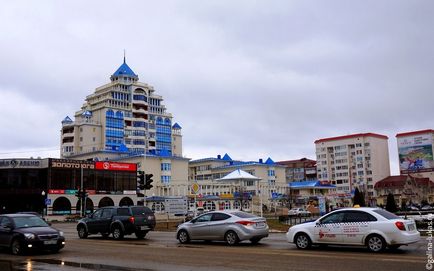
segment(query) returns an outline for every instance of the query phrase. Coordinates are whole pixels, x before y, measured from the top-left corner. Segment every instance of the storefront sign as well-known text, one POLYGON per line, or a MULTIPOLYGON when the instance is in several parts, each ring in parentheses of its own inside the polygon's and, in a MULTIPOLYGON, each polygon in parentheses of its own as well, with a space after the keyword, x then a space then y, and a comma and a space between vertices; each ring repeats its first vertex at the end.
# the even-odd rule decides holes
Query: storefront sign
POLYGON ((45 164, 45 168, 47 166, 47 162, 43 163, 45 161, 42 159, 3 159, 1 160, 0 161, 0 168, 42 168, 45 164))
POLYGON ((90 161, 73 160, 57 159, 56 159, 50 159, 50 167, 53 168, 80 169, 95 169, 94 162, 90 161))
POLYGON ((95 162, 95 168, 101 170, 123 171, 136 171, 137 169, 137 165, 134 163, 128 163, 108 162, 95 162))
POLYGON ((51 189, 47 192, 50 194, 65 194, 65 190, 55 189, 51 189))

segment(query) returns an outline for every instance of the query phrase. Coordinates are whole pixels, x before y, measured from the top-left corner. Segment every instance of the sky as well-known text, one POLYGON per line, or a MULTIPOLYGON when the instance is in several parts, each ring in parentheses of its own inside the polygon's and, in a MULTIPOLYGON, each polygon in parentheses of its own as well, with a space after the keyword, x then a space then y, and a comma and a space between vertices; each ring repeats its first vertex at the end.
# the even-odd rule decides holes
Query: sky
POLYGON ((61 120, 67 116, 72 117, 96 87, 109 83, 109 77, 122 63, 125 49, 127 63, 143 82, 153 85, 156 94, 163 96, 168 111, 183 128, 183 156, 194 159, 228 154, 235 160, 254 160, 271 158, 275 161, 305 158, 315 159, 315 139, 370 132, 389 136, 389 151, 392 174, 398 174, 397 133, 434 128, 434 30, 433 1, 377 1, 249 1, 190 1, 86 1, 69 1, 5 1, 0 10, 0 123, 3 132, 0 136, 0 158, 59 157, 61 120))

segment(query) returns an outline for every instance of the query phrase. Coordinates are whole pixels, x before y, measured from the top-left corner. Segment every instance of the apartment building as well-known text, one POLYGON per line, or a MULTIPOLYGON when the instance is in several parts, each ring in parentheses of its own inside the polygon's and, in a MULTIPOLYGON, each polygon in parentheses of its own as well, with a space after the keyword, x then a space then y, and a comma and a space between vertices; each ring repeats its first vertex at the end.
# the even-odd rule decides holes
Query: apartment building
POLYGON ((155 90, 151 85, 139 81, 138 75, 128 66, 124 57, 123 63, 110 77, 110 82, 96 88, 94 92, 86 97, 83 105, 74 115, 74 120, 67 116, 62 122, 60 142, 61 148, 60 158, 80 160, 109 161, 117 161, 137 164, 137 170, 141 170, 154 175, 154 187, 148 194, 160 196, 171 195, 185 195, 188 183, 188 159, 182 157, 182 128, 178 123, 174 123, 172 114, 168 112, 163 102, 163 97, 157 94, 155 90))
POLYGON ((300 158, 302 159, 293 160, 279 161, 275 163, 286 167, 285 172, 286 170, 286 179, 287 183, 305 181, 312 181, 317 180, 316 162, 317 161, 305 158, 300 158))
POLYGON ((390 176, 389 154, 388 147, 388 136, 372 133, 361 133, 342 136, 319 139, 315 141, 317 162, 317 176, 320 181, 330 181, 332 185, 336 185, 336 189, 331 193, 335 198, 337 204, 347 205, 351 205, 351 193, 357 187, 364 192, 368 202, 375 204, 375 193, 374 186, 376 182, 390 176))

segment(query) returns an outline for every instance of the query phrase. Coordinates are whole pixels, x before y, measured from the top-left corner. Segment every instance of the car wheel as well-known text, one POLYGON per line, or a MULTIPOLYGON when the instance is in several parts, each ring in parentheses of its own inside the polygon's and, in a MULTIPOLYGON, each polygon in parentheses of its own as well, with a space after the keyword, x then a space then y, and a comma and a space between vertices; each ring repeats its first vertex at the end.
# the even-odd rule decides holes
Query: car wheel
POLYGON ((114 226, 112 232, 113 237, 115 240, 119 240, 123 239, 124 235, 123 231, 122 230, 119 226, 114 226))
POLYGON ((88 233, 84 225, 80 225, 77 230, 79 238, 82 239, 84 239, 88 237, 88 233))
POLYGON ((239 239, 237 235, 234 231, 229 231, 225 234, 225 238, 224 238, 227 244, 231 246, 234 245, 236 245, 239 241, 239 239))
POLYGON ((386 242, 385 241, 381 236, 377 235, 372 235, 368 237, 366 243, 368 249, 373 252, 380 252, 384 250, 386 246, 386 242))
POLYGON ((11 253, 14 255, 20 255, 24 252, 22 250, 23 248, 21 243, 20 240, 16 239, 14 239, 11 244, 11 253))
POLYGON ((138 231, 136 232, 135 233, 135 234, 137 238, 138 239, 142 239, 146 236, 147 232, 145 231, 138 231))
POLYGON ((177 238, 181 244, 189 243, 190 239, 188 232, 186 230, 182 230, 178 232, 178 234, 177 238))
POLYGON ((253 238, 249 240, 251 241, 250 242, 253 244, 258 244, 260 242, 261 238, 253 238))
POLYGON ((295 236, 295 243, 297 248, 300 249, 308 249, 312 246, 312 242, 308 235, 304 233, 300 233, 295 236))

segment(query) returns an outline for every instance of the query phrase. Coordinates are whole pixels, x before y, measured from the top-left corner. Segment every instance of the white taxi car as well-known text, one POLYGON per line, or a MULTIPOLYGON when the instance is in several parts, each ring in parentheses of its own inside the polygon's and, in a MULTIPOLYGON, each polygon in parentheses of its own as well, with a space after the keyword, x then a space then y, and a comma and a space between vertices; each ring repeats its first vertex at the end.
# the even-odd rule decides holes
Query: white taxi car
POLYGON ((293 243, 300 249, 308 249, 314 244, 358 245, 365 246, 371 251, 376 252, 382 251, 387 247, 395 249, 402 245, 406 245, 420 241, 420 235, 413 220, 406 220, 399 217, 394 214, 379 208, 364 208, 352 208, 340 209, 329 213, 320 218, 315 221, 292 226, 288 231, 286 235, 288 242, 293 243))

